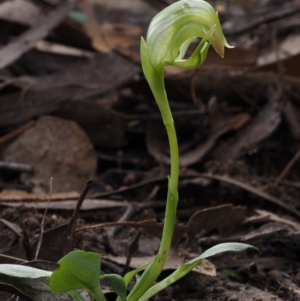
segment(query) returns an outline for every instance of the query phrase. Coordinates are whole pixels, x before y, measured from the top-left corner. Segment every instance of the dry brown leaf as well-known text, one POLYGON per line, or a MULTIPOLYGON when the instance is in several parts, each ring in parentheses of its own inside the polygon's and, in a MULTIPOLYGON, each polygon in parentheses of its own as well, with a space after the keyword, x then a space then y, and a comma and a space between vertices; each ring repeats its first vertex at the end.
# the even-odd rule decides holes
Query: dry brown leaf
POLYGON ((91 24, 86 24, 86 31, 92 40, 92 45, 94 49, 100 52, 105 52, 103 53, 109 52, 114 49, 125 48, 129 48, 130 46, 139 45, 140 41, 140 37, 142 33, 140 27, 132 25, 120 24, 98 24, 95 23, 91 24))
MULTIPOLYGON (((0 194, 0 203, 5 202, 47 202, 48 194, 46 193, 29 193, 21 191, 11 190, 3 190, 0 194)), ((79 193, 72 191, 74 192, 66 192, 52 193, 51 196, 51 202, 55 202, 64 200, 77 199, 78 199, 79 195, 79 193)))
POLYGON ((274 222, 269 223, 265 224, 257 229, 252 231, 246 235, 240 240, 245 241, 247 241, 257 239, 268 239, 280 234, 290 232, 291 228, 287 225, 280 223, 274 222))
POLYGON ((179 241, 185 234, 189 241, 196 235, 202 231, 208 232, 217 229, 221 236, 227 236, 231 234, 241 225, 245 218, 245 212, 246 208, 239 206, 234 206, 231 204, 226 204, 217 206, 197 211, 192 215, 186 225, 178 224, 175 228, 173 239, 174 243, 179 241))
POLYGON ((180 164, 185 167, 200 162, 204 157, 215 145, 220 137, 227 133, 232 131, 232 130, 236 131, 248 123, 251 118, 250 114, 243 113, 235 116, 231 118, 226 117, 228 116, 223 116, 223 121, 219 122, 222 118, 213 118, 216 116, 211 116, 210 120, 218 121, 215 128, 212 122, 211 123, 212 128, 208 138, 200 143, 194 148, 188 151, 181 156, 180 164))
POLYGON ((300 35, 298 34, 296 35, 290 35, 285 39, 278 45, 277 49, 272 50, 265 53, 260 56, 257 61, 258 70, 266 71, 270 71, 278 74, 278 60, 283 64, 284 73, 289 76, 300 77, 300 59, 299 61, 300 55, 300 35))
MULTIPOLYGON (((31 202, 25 201, 17 202, 13 201, 9 202, 4 202, 2 203, 0 199, 1 205, 11 207, 17 207, 21 206, 30 208, 41 209, 46 209, 46 208, 54 210, 74 210, 76 207, 77 199, 64 200, 56 199, 52 202, 53 194, 51 197, 51 203, 47 204, 46 200, 41 202, 39 201, 29 201, 31 202)), ((103 199, 99 200, 85 199, 79 211, 85 211, 101 209, 117 208, 124 207, 128 207, 128 203, 108 200, 103 199)), ((55 193, 54 196, 58 196, 55 193)))
POLYGON ((270 271, 269 276, 271 276, 272 281, 277 282, 279 286, 280 287, 284 287, 284 289, 288 291, 293 297, 293 300, 299 300, 300 298, 300 290, 298 285, 294 283, 294 279, 293 279, 285 272, 277 270, 277 266, 274 270, 270 271))
POLYGON ((242 189, 267 201, 287 210, 289 212, 296 216, 300 217, 300 212, 294 207, 286 203, 280 199, 272 195, 271 195, 264 191, 239 180, 226 176, 215 175, 211 174, 199 174, 199 176, 210 179, 214 179, 227 184, 233 185, 242 189))
POLYGON ((53 192, 80 191, 82 183, 88 179, 94 178, 97 166, 97 156, 93 146, 88 137, 81 127, 76 123, 72 121, 52 116, 43 116, 36 122, 35 126, 29 129, 10 144, 5 150, 3 154, 3 161, 9 162, 24 163, 34 166, 34 174, 22 174, 21 181, 26 185, 32 185, 35 192, 48 192, 49 180, 53 176, 53 192))
POLYGON ((250 152, 257 148, 259 143, 268 137, 276 130, 279 125, 281 121, 281 111, 278 102, 269 101, 256 115, 248 124, 245 128, 240 131, 233 137, 222 143, 219 147, 214 150, 213 157, 219 160, 224 161, 236 159, 247 153, 252 153, 250 152))
POLYGON ((245 224, 262 221, 271 222, 275 222, 284 224, 290 226, 296 231, 300 231, 300 224, 289 219, 288 217, 288 219, 268 211, 262 210, 255 210, 255 215, 252 216, 248 218, 244 221, 245 224))
POLYGON ((84 50, 77 48, 64 45, 55 43, 53 43, 43 40, 41 40, 37 42, 35 46, 37 50, 44 52, 56 54, 69 56, 80 57, 92 58, 94 55, 94 53, 90 51, 84 50))

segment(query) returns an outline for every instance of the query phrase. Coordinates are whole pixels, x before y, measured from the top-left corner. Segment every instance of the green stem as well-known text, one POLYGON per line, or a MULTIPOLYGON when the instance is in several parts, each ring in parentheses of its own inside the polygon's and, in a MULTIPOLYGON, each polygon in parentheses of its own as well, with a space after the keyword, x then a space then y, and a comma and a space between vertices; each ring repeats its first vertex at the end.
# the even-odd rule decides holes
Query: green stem
POLYGON ((171 246, 174 229, 177 208, 178 198, 177 192, 178 188, 179 170, 179 154, 177 138, 174 122, 165 90, 164 86, 164 82, 162 79, 161 87, 152 91, 154 95, 162 116, 163 122, 166 128, 167 133, 169 142, 170 156, 170 174, 168 186, 168 194, 166 206, 163 232, 160 247, 159 252, 168 252, 171 246))
POLYGON ((174 126, 174 122, 167 97, 164 84, 164 74, 163 67, 159 68, 147 68, 147 61, 142 61, 143 65, 143 69, 159 108, 168 136, 170 151, 170 161, 171 167, 168 185, 168 193, 165 213, 165 217, 162 237, 160 247, 158 252, 151 264, 148 266, 135 286, 128 296, 126 301, 135 301, 139 299, 153 284, 162 271, 168 256, 172 241, 176 216, 178 197, 177 188, 178 190, 179 168, 179 154, 176 131, 174 126))
POLYGON ((102 289, 98 288, 94 290, 93 289, 92 293, 94 297, 96 300, 97 301, 107 301, 106 297, 105 296, 101 290, 102 289))

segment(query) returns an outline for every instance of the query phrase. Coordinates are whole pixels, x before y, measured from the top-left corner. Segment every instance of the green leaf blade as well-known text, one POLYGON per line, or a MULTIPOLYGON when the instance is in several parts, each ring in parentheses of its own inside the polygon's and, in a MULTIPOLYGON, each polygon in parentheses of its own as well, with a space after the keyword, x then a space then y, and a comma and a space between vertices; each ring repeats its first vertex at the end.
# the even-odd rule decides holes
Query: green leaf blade
POLYGON ((203 253, 199 256, 186 263, 180 267, 169 276, 149 289, 145 294, 138 299, 138 301, 146 301, 151 297, 167 287, 180 279, 187 274, 192 271, 192 269, 198 265, 203 259, 225 252, 233 251, 234 252, 240 252, 250 248, 258 250, 257 248, 247 244, 241 243, 224 243, 215 246, 209 249, 203 253))
POLYGON ((31 279, 38 278, 49 278, 52 274, 52 272, 22 265, 8 264, 0 264, 0 274, 2 274, 13 277, 20 278, 33 278, 31 279))
POLYGON ((50 278, 50 283, 49 283, 51 291, 55 293, 61 293, 77 289, 85 289, 93 293, 95 290, 99 289, 99 280, 100 272, 101 258, 100 254, 95 253, 91 252, 79 251, 72 251, 65 256, 58 262, 60 266, 55 270, 50 278))
POLYGON ((124 278, 117 274, 108 274, 100 277, 102 278, 100 279, 106 279, 114 292, 123 300, 126 301, 127 292, 126 285, 124 278))
POLYGON ((245 251, 245 250, 250 248, 258 250, 257 248, 251 245, 242 243, 234 243, 228 242, 230 243, 225 243, 219 244, 209 249, 203 253, 198 257, 192 260, 191 262, 196 261, 200 259, 204 259, 224 252, 230 252, 228 251, 236 252, 240 252, 245 251))

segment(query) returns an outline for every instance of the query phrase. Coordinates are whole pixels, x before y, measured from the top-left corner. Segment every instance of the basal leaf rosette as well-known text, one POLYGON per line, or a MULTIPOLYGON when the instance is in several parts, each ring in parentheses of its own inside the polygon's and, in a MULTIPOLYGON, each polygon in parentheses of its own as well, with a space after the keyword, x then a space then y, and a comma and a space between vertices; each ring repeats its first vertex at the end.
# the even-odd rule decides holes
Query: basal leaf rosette
POLYGON ((149 26, 146 41, 147 55, 152 65, 156 68, 160 68, 169 65, 188 67, 196 67, 200 65, 204 62, 209 45, 212 45, 218 54, 222 57, 224 56, 224 47, 231 47, 227 42, 223 34, 221 26, 218 18, 218 14, 210 4, 202 0, 180 0, 169 6, 156 15, 152 20, 149 26), (189 45, 196 37, 202 39, 195 51, 188 60, 182 60, 185 54, 189 45))

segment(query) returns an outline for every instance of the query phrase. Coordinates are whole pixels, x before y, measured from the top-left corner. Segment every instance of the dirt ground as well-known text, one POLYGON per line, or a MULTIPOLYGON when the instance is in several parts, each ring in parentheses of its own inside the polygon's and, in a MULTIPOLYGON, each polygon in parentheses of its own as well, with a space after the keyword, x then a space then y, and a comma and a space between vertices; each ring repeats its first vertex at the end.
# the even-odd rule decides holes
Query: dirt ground
MULTIPOLYGON (((169 170, 169 153, 166 134, 155 102, 141 71, 139 51, 140 35, 145 36, 148 24, 156 12, 174 1, 128 0, 119 3, 105 0, 73 2, 12 0, 0 3, 0 186, 0 263, 24 263, 31 266, 53 270, 62 256, 75 249, 102 253, 102 272, 122 274, 150 261, 158 250, 162 231, 169 170)), ((245 252, 221 254, 205 261, 189 274, 157 295, 153 300, 194 301, 281 301, 300 300, 300 207, 299 200, 300 178, 299 174, 300 104, 300 1, 230 0, 210 2, 218 10, 225 36, 235 48, 226 50, 224 60, 210 49, 206 63, 199 68, 190 70, 167 67, 165 71, 166 86, 179 140, 180 158, 179 202, 174 238, 169 260, 159 279, 164 278, 180 265, 218 243, 229 242, 243 242, 256 246, 259 251, 249 249, 245 252)), ((0 274, 0 300, 72 300, 66 294, 59 296, 51 294, 46 284, 41 281, 19 283, 0 274)), ((103 283, 107 300, 115 300, 115 294, 103 283)))

